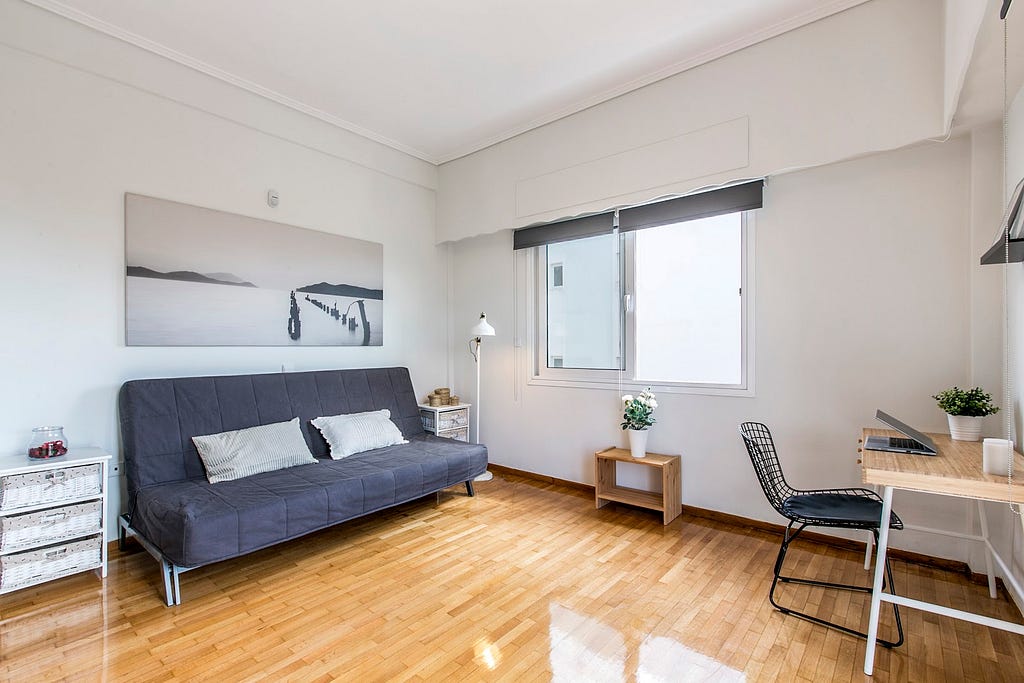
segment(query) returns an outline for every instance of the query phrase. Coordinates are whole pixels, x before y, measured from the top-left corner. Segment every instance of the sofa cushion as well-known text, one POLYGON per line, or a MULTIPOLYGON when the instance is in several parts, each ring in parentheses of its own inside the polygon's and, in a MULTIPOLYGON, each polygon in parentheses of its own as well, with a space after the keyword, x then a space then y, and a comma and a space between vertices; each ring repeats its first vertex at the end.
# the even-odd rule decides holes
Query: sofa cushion
POLYGON ((312 456, 301 432, 298 417, 288 421, 207 435, 192 437, 206 470, 207 479, 211 483, 233 480, 257 474, 299 465, 316 463, 316 459, 312 456))
POLYGON ((311 422, 323 435, 330 447, 330 458, 338 459, 362 452, 398 444, 407 443, 398 429, 390 419, 390 410, 384 410, 315 418, 311 422))

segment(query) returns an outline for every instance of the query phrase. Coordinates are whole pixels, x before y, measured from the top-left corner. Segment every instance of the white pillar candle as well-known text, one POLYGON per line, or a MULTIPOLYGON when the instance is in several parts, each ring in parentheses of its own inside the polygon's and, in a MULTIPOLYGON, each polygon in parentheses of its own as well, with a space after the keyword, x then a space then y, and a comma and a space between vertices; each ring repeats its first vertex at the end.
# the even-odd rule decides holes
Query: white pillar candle
POLYGON ((985 473, 989 474, 1006 476, 1013 451, 1013 442, 1005 439, 991 438, 986 438, 983 442, 983 469, 985 473))

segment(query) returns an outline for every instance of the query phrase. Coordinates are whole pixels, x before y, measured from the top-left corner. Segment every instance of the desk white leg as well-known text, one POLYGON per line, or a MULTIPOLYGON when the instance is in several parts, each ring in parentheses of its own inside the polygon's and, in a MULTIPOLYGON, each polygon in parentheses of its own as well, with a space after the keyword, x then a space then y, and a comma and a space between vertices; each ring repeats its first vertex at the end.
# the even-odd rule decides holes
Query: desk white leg
MULTIPOLYGON (((865 551, 864 569, 867 571, 871 569, 871 560, 874 541, 874 534, 867 532, 868 538, 865 551)), ((868 488, 878 494, 878 487, 872 483, 868 488)))
POLYGON ((869 570, 871 566, 872 551, 874 540, 874 535, 870 532, 868 532, 868 538, 866 544, 864 566, 864 570, 869 570))
POLYGON ((887 551, 890 518, 892 506, 893 488, 885 485, 882 494, 882 506, 880 520, 878 549, 876 549, 875 570, 871 601, 864 666, 864 673, 872 676, 876 644, 881 601, 881 597, 887 551))
POLYGON ((991 547, 989 540, 989 533, 986 514, 983 501, 979 499, 977 502, 979 519, 982 536, 985 541, 985 555, 990 597, 996 598, 997 594, 993 563, 993 557, 991 547))

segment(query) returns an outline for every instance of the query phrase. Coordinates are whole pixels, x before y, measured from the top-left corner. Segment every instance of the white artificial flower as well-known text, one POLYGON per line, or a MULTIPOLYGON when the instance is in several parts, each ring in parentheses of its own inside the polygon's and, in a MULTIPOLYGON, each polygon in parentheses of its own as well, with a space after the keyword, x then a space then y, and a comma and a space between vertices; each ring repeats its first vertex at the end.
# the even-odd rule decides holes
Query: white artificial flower
POLYGON ((648 404, 650 408, 655 409, 659 406, 656 400, 652 398, 649 402, 648 404))
POLYGON ((623 402, 627 404, 633 401, 634 397, 631 395, 624 395, 622 398, 623 402))

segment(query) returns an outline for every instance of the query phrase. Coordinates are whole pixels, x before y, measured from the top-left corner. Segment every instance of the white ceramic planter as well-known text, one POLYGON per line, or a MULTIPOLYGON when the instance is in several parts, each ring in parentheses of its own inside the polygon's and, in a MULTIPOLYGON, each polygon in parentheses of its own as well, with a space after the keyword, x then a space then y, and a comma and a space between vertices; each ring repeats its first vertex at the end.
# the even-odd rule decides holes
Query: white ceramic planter
POLYGON ((949 428, 952 439, 963 441, 979 441, 983 417, 965 416, 947 415, 949 428))
POLYGON ((648 436, 648 430, 637 430, 629 429, 628 432, 629 443, 632 457, 637 458, 642 458, 646 456, 646 448, 648 436))

